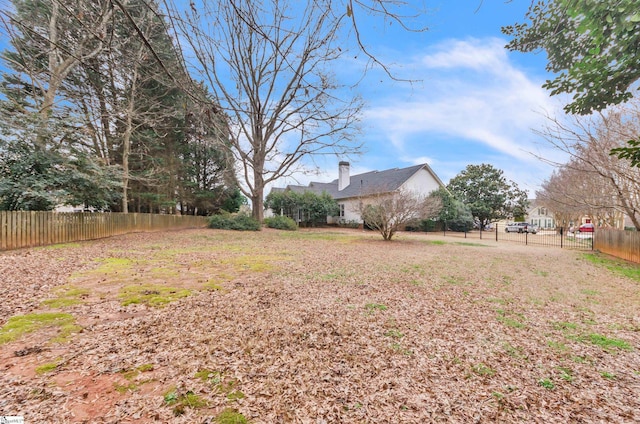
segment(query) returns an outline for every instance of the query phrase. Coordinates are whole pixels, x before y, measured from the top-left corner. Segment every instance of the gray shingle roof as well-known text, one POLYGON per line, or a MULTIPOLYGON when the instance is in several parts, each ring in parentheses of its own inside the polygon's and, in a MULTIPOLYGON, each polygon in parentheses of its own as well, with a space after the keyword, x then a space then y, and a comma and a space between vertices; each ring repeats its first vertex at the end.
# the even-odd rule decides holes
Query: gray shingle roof
POLYGON ((441 185, 442 183, 439 179, 426 163, 405 168, 397 168, 381 171, 374 171, 350 176, 350 184, 341 191, 338 191, 338 178, 329 183, 311 182, 308 186, 292 185, 287 186, 287 189, 297 192, 311 191, 318 194, 326 192, 337 200, 356 197, 369 194, 394 191, 404 184, 408 179, 421 169, 425 168, 441 185))

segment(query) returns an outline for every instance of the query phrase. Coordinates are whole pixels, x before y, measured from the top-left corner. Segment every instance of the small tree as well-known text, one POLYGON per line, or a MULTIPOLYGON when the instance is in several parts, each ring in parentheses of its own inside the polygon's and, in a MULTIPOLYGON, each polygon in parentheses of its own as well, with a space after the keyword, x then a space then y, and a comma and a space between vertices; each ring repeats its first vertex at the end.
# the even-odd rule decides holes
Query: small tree
POLYGON ((442 201, 438 197, 432 196, 426 197, 420 196, 412 192, 401 189, 393 192, 385 192, 378 194, 363 197, 359 207, 359 211, 363 220, 366 225, 380 233, 385 241, 390 241, 398 230, 408 224, 414 223, 422 219, 431 218, 437 216, 442 207, 442 201))
POLYGON ((441 186, 441 188, 431 193, 429 197, 435 197, 440 200, 442 206, 440 211, 437 216, 437 219, 442 222, 444 226, 454 231, 467 231, 472 229, 474 224, 473 216, 469 207, 460 201, 454 198, 452 194, 445 188, 441 186))

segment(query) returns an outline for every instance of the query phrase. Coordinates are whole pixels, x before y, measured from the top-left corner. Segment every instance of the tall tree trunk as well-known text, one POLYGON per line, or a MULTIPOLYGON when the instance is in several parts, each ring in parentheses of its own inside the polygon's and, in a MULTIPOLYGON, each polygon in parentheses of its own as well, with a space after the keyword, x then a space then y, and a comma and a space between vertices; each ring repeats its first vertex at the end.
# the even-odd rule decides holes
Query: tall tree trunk
POLYGON ((128 213, 128 187, 130 175, 129 172, 129 158, 131 147, 131 139, 133 124, 133 115, 135 107, 137 74, 138 76, 137 68, 134 68, 134 73, 132 77, 132 84, 130 90, 129 103, 127 109, 126 128, 123 137, 122 168, 123 166, 122 187, 123 193, 122 202, 122 213, 128 213))

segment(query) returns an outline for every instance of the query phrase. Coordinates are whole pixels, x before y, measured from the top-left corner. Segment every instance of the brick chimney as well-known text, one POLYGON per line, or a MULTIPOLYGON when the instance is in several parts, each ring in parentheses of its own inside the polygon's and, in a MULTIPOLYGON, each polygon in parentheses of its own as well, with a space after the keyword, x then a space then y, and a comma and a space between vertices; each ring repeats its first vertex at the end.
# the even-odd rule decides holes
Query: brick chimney
POLYGON ((350 166, 349 162, 341 161, 339 164, 338 190, 341 191, 347 187, 350 183, 350 166))

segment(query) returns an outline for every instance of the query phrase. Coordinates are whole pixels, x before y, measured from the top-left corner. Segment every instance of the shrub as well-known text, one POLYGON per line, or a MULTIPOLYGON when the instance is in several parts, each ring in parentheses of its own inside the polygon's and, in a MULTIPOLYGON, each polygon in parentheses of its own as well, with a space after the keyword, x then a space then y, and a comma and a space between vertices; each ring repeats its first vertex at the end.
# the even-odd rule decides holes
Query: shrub
POLYGON ((240 213, 236 214, 223 213, 218 215, 213 215, 209 217, 208 224, 209 228, 243 231, 259 231, 261 227, 260 223, 247 214, 240 213))
POLYGON ((292 219, 286 216, 281 215, 277 215, 272 217, 266 218, 264 220, 265 225, 270 228, 278 229, 283 230, 294 231, 298 229, 296 222, 292 219))
POLYGON ((337 224, 340 227, 348 228, 352 228, 356 229, 360 227, 361 223, 359 221, 355 220, 348 220, 340 219, 337 224))

